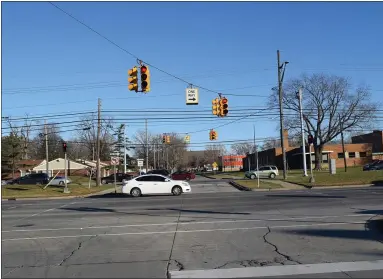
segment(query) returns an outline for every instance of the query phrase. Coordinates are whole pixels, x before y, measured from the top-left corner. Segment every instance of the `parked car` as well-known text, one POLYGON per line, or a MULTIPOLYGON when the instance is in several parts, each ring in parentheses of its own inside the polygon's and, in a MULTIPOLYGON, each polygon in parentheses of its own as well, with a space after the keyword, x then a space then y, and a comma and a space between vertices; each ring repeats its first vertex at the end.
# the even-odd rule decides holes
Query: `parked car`
POLYGON ((383 160, 374 160, 374 161, 370 163, 363 166, 363 171, 366 171, 371 170, 377 165, 379 165, 383 163, 383 160))
POLYGON ((380 160, 379 162, 372 164, 366 169, 363 170, 367 171, 378 170, 383 170, 383 160, 380 160))
POLYGON ((170 172, 168 170, 164 169, 160 169, 156 170, 152 170, 147 172, 147 174, 158 174, 166 176, 170 176, 170 172))
MULTIPOLYGON (((50 185, 57 185, 64 186, 65 184, 65 177, 60 176, 56 176, 50 183, 50 185)), ((70 184, 72 181, 67 176, 67 184, 70 184)), ((54 177, 50 178, 51 179, 54 177)))
MULTIPOLYGON (((135 176, 132 174, 116 173, 116 182, 123 182, 123 180, 129 180, 135 176)), ((114 174, 111 174, 111 175, 104 177, 101 178, 101 184, 115 183, 114 182, 114 174)))
POLYGON ((124 181, 122 189, 122 193, 130 195, 134 197, 138 197, 142 195, 153 194, 172 194, 177 196, 187 192, 191 192, 191 188, 188 182, 184 181, 177 181, 173 180, 168 177, 163 175, 153 174, 148 174, 133 178, 128 181, 124 181))
POLYGON ((170 175, 173 180, 186 180, 188 181, 192 179, 195 179, 195 174, 191 172, 185 171, 177 171, 170 175))
POLYGON ((32 173, 12 180, 8 183, 11 184, 19 184, 23 185, 28 184, 36 184, 41 185, 39 184, 44 184, 48 183, 49 179, 49 177, 47 174, 43 173, 32 173))
POLYGON ((269 178, 274 179, 279 173, 278 168, 275 166, 263 166, 258 168, 258 172, 257 170, 247 171, 245 173, 245 177, 252 179, 254 179, 258 177, 259 175, 259 178, 269 178))

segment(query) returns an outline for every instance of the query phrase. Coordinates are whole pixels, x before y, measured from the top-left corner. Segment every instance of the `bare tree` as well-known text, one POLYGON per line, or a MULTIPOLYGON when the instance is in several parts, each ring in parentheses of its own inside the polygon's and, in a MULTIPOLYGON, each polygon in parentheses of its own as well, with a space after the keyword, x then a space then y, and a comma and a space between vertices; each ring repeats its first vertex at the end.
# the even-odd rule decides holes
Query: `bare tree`
MULTIPOLYGON (((370 90, 366 87, 360 86, 355 89, 354 93, 350 93, 351 89, 351 85, 349 80, 338 76, 322 74, 313 74, 312 76, 304 75, 300 78, 291 80, 286 84, 283 94, 283 103, 285 110, 285 125, 288 130, 299 134, 300 125, 299 116, 299 104, 296 92, 303 87, 303 113, 306 133, 313 135, 314 139, 315 165, 315 169, 320 169, 322 161, 322 152, 325 144, 337 137, 342 131, 355 127, 365 126, 370 123, 378 105, 370 102, 370 90)), ((276 93, 271 96, 271 104, 278 102, 276 93)))
POLYGON ((219 157, 224 155, 227 151, 226 152, 226 147, 222 144, 210 144, 205 147, 204 157, 205 161, 209 164, 211 164, 215 162, 218 162, 219 157))
POLYGON ((40 121, 31 120, 29 116, 29 114, 26 114, 23 122, 21 126, 19 126, 14 124, 11 118, 8 118, 8 125, 11 131, 15 136, 20 137, 21 141, 21 159, 29 159, 30 157, 30 148, 31 138, 32 126, 34 123, 38 123, 40 121))
MULTIPOLYGON (((47 132, 49 156, 48 161, 59 157, 63 157, 62 142, 63 140, 60 135, 59 127, 55 124, 51 124, 47 123, 47 132)), ((33 149, 29 150, 35 159, 46 159, 45 138, 45 131, 44 127, 41 127, 38 134, 32 141, 33 149)))
MULTIPOLYGON (((92 115, 81 118, 83 119, 78 126, 79 129, 78 134, 79 139, 84 145, 87 149, 89 153, 89 159, 96 158, 95 154, 97 146, 97 130, 96 115, 92 115)), ((105 118, 101 120, 100 152, 100 160, 110 160, 110 154, 111 146, 114 140, 113 133, 113 118, 105 118)))
POLYGON ((264 150, 266 150, 274 148, 281 147, 281 144, 279 139, 269 139, 264 141, 261 149, 264 150))
POLYGON ((257 148, 257 146, 252 143, 248 142, 245 142, 241 143, 236 143, 231 145, 231 151, 237 155, 245 155, 248 153, 252 153, 256 152, 257 148))

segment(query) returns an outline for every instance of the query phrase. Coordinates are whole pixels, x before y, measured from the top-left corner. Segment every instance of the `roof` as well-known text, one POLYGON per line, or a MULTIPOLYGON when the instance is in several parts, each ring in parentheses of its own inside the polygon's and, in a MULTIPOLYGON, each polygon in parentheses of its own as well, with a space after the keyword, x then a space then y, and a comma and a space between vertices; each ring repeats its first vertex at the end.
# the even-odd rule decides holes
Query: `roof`
POLYGON ((41 159, 40 160, 28 159, 24 160, 22 160, 17 163, 17 165, 34 166, 36 166, 46 161, 41 159))

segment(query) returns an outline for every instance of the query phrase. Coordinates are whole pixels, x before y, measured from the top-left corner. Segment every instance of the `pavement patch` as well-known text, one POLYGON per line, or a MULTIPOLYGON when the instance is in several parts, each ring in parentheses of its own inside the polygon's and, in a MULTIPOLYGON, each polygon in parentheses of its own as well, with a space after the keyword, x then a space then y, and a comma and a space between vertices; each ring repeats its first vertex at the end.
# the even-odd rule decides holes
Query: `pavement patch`
POLYGON ((173 271, 169 272, 169 278, 256 278, 263 277, 280 276, 318 274, 362 271, 379 270, 383 270, 383 260, 377 260, 375 261, 345 262, 331 263, 296 265, 274 266, 259 267, 239 268, 221 269, 199 270, 177 271, 173 271))

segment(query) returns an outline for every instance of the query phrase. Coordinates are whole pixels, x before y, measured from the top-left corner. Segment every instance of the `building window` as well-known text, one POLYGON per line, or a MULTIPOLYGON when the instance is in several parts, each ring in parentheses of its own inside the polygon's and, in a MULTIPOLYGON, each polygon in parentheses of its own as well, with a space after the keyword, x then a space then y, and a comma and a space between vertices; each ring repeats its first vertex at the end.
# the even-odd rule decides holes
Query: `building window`
POLYGON ((368 156, 367 155, 367 153, 365 152, 361 152, 359 153, 361 158, 364 157, 368 156))
POLYGON ((338 159, 344 158, 344 153, 338 153, 338 159))
POLYGON ((355 152, 349 152, 349 158, 355 158, 356 154, 355 156, 355 152))

